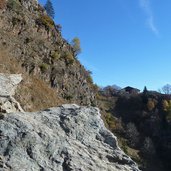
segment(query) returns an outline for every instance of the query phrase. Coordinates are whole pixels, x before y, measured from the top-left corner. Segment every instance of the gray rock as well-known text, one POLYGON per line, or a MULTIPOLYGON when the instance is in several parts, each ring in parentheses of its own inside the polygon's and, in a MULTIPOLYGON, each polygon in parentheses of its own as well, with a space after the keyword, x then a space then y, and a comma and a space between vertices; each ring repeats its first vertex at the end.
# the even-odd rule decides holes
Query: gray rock
POLYGON ((118 146, 116 138, 110 131, 106 129, 102 120, 98 109, 91 107, 81 107, 74 105, 64 105, 59 107, 47 109, 43 111, 30 113, 24 113, 20 112, 16 113, 4 114, 0 117, 0 166, 3 171, 7 170, 20 171, 138 171, 138 168, 135 162, 131 160, 128 156, 124 154, 118 146))
POLYGON ((34 8, 38 6, 38 0, 20 0, 21 5, 22 5, 27 9, 32 12, 33 12, 34 8))
POLYGON ((18 84, 20 83, 22 79, 21 74, 4 74, 0 73, 0 111, 3 112, 8 113, 12 112, 21 111, 23 112, 23 110, 18 102, 12 97, 15 93, 15 89, 16 89, 18 84))
POLYGON ((13 96, 15 92, 15 90, 17 86, 17 84, 19 84, 20 83, 22 79, 21 74, 4 74, 0 73, 0 95, 3 96, 13 96))

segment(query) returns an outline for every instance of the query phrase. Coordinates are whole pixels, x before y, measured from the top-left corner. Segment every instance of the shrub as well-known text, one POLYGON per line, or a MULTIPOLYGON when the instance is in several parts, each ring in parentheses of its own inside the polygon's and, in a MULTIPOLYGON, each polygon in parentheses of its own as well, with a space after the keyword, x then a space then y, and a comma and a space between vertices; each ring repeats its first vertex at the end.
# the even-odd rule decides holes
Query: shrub
POLYGON ((170 122, 171 120, 171 100, 163 100, 162 103, 163 109, 166 113, 166 120, 170 122))
POLYGON ((73 96, 69 94, 65 94, 64 97, 64 99, 69 100, 73 99, 73 96))
POLYGON ((128 154, 128 147, 126 142, 124 141, 122 145, 122 148, 125 153, 128 154))
POLYGON ((99 87, 97 84, 93 84, 92 88, 93 88, 94 93, 96 93, 97 94, 100 88, 99 87))
POLYGON ((46 71, 47 71, 49 66, 47 65, 49 64, 43 63, 39 66, 41 70, 44 74, 46 71))
POLYGON ((87 82, 92 84, 93 82, 92 76, 90 75, 88 75, 87 78, 87 82))
POLYGON ((8 9, 13 10, 16 12, 20 12, 21 10, 21 6, 18 1, 14 0, 8 0, 7 5, 8 9))
POLYGON ((13 17, 12 19, 12 23, 14 27, 17 23, 21 22, 19 21, 21 20, 15 17, 13 17))
POLYGON ((18 18, 14 17, 13 16, 12 21, 13 26, 17 25, 21 20, 18 18))
POLYGON ((113 116, 112 115, 111 113, 107 113, 105 117, 106 122, 108 125, 110 130, 115 133, 119 133, 119 134, 123 132, 123 128, 121 119, 118 119, 113 116))
POLYGON ((55 27, 54 26, 54 22, 49 16, 45 15, 41 15, 36 21, 37 24, 40 25, 44 25, 47 29, 55 27))
POLYGON ((27 37, 24 42, 26 44, 30 43, 30 42, 34 40, 31 38, 27 37))
POLYGON ((12 23, 13 27, 16 25, 20 24, 25 25, 26 25, 26 20, 22 17, 12 17, 12 23))
POLYGON ((149 99, 147 103, 147 107, 149 111, 152 111, 155 107, 155 102, 151 99, 149 99))
POLYGON ((110 129, 113 130, 115 129, 116 123, 115 119, 113 117, 110 113, 106 113, 108 114, 105 116, 106 121, 109 126, 110 129))
POLYGON ((63 56, 65 60, 67 65, 69 65, 73 64, 74 60, 74 59, 73 55, 69 52, 65 52, 63 55, 63 56))
POLYGON ((57 60, 60 59, 61 56, 60 55, 58 52, 52 52, 51 57, 53 60, 57 60))
POLYGON ((166 111, 168 110, 169 106, 169 104, 167 100, 163 100, 162 102, 163 110, 166 111))
POLYGON ((59 24, 55 25, 55 27, 60 33, 62 29, 62 26, 59 24))
POLYGON ((92 73, 92 71, 88 70, 85 72, 85 76, 88 83, 93 84, 93 80, 91 75, 92 73))

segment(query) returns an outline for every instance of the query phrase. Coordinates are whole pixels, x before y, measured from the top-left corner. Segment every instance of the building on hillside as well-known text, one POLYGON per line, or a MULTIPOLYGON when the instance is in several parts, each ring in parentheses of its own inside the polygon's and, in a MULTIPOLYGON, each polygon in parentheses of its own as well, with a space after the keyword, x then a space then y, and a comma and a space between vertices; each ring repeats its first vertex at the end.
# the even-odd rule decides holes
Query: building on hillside
POLYGON ((128 86, 122 89, 121 90, 122 93, 135 94, 136 94, 140 93, 140 90, 139 89, 128 86))

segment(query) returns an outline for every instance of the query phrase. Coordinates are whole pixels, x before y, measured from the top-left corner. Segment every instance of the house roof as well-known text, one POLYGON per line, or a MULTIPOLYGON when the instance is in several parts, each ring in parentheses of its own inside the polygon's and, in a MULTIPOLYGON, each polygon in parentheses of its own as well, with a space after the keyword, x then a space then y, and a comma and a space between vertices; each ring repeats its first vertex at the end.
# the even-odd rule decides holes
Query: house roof
POLYGON ((140 90, 136 88, 128 86, 124 88, 121 90, 130 91, 135 91, 140 92, 140 90))

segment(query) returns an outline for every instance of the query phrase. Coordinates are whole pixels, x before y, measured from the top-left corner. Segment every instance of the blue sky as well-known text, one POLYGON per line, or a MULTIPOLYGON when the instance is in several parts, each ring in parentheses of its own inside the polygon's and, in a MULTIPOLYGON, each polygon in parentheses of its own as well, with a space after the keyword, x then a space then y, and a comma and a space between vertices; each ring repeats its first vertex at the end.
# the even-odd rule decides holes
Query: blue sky
MULTIPOLYGON (((171 1, 167 0, 163 1, 159 0, 52 0, 55 10, 55 22, 62 25, 62 34, 66 40, 70 41, 75 37, 79 37, 81 42, 82 53, 77 57, 85 67, 93 72, 93 78, 94 82, 101 86, 111 85, 116 84, 122 87, 127 86, 133 86, 142 89, 146 85, 148 89, 157 90, 167 83, 171 83, 171 15, 170 11, 171 7, 171 1)), ((39 3, 44 4, 46 0, 40 0, 39 3)))

